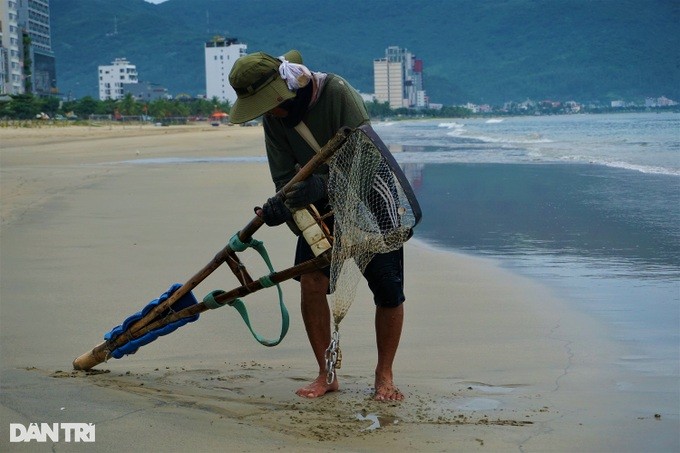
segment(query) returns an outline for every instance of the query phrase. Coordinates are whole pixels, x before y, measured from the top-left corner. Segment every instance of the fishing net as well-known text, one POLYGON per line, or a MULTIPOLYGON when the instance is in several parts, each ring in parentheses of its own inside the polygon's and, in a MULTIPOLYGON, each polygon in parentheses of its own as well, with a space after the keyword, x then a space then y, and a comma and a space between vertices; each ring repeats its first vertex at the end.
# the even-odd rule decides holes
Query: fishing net
POLYGON ((329 200, 334 212, 334 239, 330 270, 331 306, 336 330, 354 300, 358 283, 367 265, 375 255, 399 249, 410 236, 413 228, 420 219, 420 209, 407 179, 384 144, 369 126, 364 126, 351 133, 342 147, 336 151, 328 162, 329 170, 328 186, 329 200))

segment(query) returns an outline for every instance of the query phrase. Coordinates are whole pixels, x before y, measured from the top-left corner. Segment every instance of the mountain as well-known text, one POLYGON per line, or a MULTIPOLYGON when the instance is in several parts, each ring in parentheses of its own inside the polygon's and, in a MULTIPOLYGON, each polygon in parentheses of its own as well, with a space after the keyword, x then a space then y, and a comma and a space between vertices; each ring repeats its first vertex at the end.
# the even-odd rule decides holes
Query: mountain
POLYGON ((58 87, 63 94, 97 96, 97 67, 124 56, 137 67, 140 80, 159 83, 176 95, 182 93, 193 95, 205 93, 204 43, 216 35, 235 37, 248 45, 249 52, 262 50, 277 56, 292 48, 299 49, 310 69, 339 73, 362 92, 373 93, 373 59, 383 57, 387 46, 405 47, 423 60, 425 87, 432 102, 448 104, 469 102, 499 104, 505 101, 531 99, 580 100, 640 99, 664 95, 680 101, 680 3, 676 0, 444 0, 298 0, 292 3, 273 0, 170 0, 157 5, 140 0, 54 0, 50 2, 53 45, 57 61, 58 87))

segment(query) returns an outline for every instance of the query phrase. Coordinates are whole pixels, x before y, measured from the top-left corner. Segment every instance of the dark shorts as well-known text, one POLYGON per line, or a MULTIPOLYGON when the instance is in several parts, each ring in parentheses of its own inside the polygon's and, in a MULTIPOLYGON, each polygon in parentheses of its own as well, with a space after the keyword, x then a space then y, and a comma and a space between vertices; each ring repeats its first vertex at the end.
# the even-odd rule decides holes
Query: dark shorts
MULTIPOLYGON (((376 306, 387 307, 396 307, 402 304, 405 300, 403 289, 404 285, 403 262, 403 248, 394 251, 383 254, 377 254, 368 264, 363 274, 374 296, 374 302, 376 306)), ((314 258, 313 252, 302 236, 299 236, 296 249, 295 262, 296 265, 314 258)), ((330 266, 321 270, 326 276, 330 278, 330 266)), ((299 277, 294 278, 299 281, 299 277)))

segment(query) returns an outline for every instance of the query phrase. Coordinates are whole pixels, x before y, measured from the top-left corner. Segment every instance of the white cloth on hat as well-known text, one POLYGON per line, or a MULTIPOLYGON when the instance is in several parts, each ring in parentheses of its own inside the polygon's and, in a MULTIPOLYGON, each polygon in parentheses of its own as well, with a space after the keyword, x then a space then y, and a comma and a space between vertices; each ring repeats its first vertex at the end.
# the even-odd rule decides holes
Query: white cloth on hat
POLYGON ((277 58, 282 62, 279 68, 279 74, 286 82, 289 89, 294 91, 307 85, 312 77, 310 70, 305 66, 301 64, 292 63, 288 61, 282 56, 277 58))

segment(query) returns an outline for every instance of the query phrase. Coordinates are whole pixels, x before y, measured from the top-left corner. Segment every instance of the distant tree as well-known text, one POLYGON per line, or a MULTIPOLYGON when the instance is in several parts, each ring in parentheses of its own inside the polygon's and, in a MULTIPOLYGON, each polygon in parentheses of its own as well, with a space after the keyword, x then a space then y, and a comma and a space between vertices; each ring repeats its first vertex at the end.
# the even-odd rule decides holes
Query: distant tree
POLYGON ((471 110, 463 107, 457 106, 445 106, 440 110, 436 116, 441 117, 462 117, 460 118, 470 117, 472 114, 471 110))
POLYGON ((78 105, 78 101, 76 100, 72 100, 68 101, 65 101, 61 103, 60 113, 65 114, 70 112, 74 112, 75 114, 75 111, 78 105))
POLYGON ((41 111, 47 114, 52 118, 59 111, 59 107, 60 103, 59 99, 55 97, 48 97, 46 98, 40 98, 37 103, 41 111))
POLYGON ((393 112, 390 108, 388 102, 381 103, 376 100, 369 102, 365 102, 365 105, 370 118, 383 118, 388 117, 393 115, 393 112))
POLYGON ((90 96, 86 96, 75 102, 71 109, 66 111, 72 111, 81 118, 85 118, 92 114, 96 113, 99 109, 100 100, 99 102, 90 96))
POLYGON ((184 100, 177 100, 188 107, 189 111, 189 115, 196 117, 205 117, 209 116, 213 108, 213 104, 209 100, 205 99, 188 99, 184 100))
POLYGON ((170 102, 165 99, 157 99, 150 102, 148 106, 148 114, 153 117, 158 118, 162 118, 170 116, 171 107, 169 106, 170 102))
POLYGON ((32 93, 32 86, 33 86, 31 78, 32 75, 31 44, 32 41, 30 36, 27 31, 24 31, 22 36, 23 60, 24 88, 25 93, 32 93))
POLYGON ((9 118, 16 119, 34 119, 41 111, 41 105, 38 98, 29 93, 27 94, 11 95, 12 100, 8 104, 5 110, 9 118))
POLYGON ((11 98, 10 98, 6 100, 4 99, 0 100, 0 119, 7 119, 11 117, 10 112, 11 114, 11 98))
POLYGON ((214 110, 212 111, 216 111, 228 113, 230 111, 231 107, 229 100, 221 101, 216 97, 213 97, 211 100, 212 104, 213 102, 214 110))
POLYGON ((134 97, 131 93, 126 93, 122 100, 118 100, 118 110, 122 115, 126 115, 130 116, 135 115, 140 115, 141 111, 141 107, 136 101, 134 97))
POLYGON ((187 106, 175 101, 170 104, 173 106, 172 112, 172 116, 185 117, 189 116, 189 109, 187 106))
POLYGON ((190 115, 190 108, 183 102, 174 100, 162 99, 158 99, 151 102, 148 107, 149 116, 150 115, 156 118, 179 117, 185 117, 190 115))
POLYGON ((99 101, 96 105, 96 110, 94 113, 101 115, 112 115, 116 112, 117 106, 117 100, 110 99, 106 99, 105 101, 99 101))

